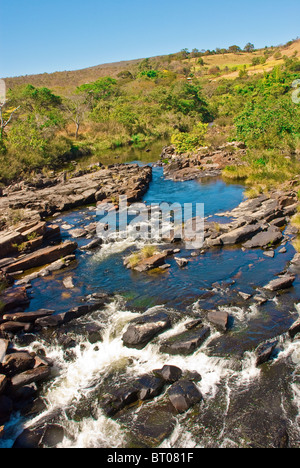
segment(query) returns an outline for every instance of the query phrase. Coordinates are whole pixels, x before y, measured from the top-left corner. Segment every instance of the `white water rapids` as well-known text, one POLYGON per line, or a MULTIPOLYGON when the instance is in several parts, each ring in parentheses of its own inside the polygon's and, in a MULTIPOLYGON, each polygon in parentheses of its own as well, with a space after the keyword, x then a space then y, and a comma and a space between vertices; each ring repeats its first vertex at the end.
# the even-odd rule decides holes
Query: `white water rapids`
MULTIPOLYGON (((128 322, 138 315, 124 309, 122 302, 116 299, 100 313, 95 313, 87 320, 106 326, 102 341, 95 345, 83 340, 79 342, 74 350, 75 356, 71 362, 65 361, 62 347, 43 343, 45 354, 54 361, 58 374, 46 388, 44 398, 48 409, 41 415, 19 427, 22 420, 17 414, 9 425, 7 433, 11 432, 11 437, 1 442, 2 446, 11 446, 16 436, 23 430, 57 409, 66 409, 79 403, 82 398, 89 398, 94 386, 113 372, 120 372, 129 380, 168 364, 177 366, 183 370, 198 372, 202 378, 198 385, 206 403, 215 398, 221 386, 225 388, 227 401, 224 412, 224 425, 230 403, 232 388, 244 388, 260 378, 261 370, 255 366, 255 353, 247 352, 238 367, 236 360, 210 356, 206 353, 209 343, 218 336, 218 332, 213 333, 203 346, 191 356, 169 356, 159 352, 159 342, 184 330, 184 326, 190 319, 186 318, 141 350, 126 348, 122 342, 122 335, 128 322)), ((95 408, 94 414, 84 418, 78 422, 68 419, 66 415, 60 421, 64 426, 66 435, 61 447, 126 447, 126 431, 115 421, 106 417, 100 408, 95 408)), ((282 350, 276 360, 291 358, 295 366, 295 378, 292 384, 295 405, 300 412, 300 400, 299 381, 296 377, 300 372, 300 341, 291 342, 286 336, 281 341, 282 350)), ((162 447, 198 447, 192 435, 181 423, 181 417, 178 417, 178 422, 171 437, 162 443, 162 447)), ((221 431, 219 435, 219 446, 235 446, 235 442, 226 439, 221 431)), ((31 344, 32 352, 41 347, 41 341, 31 344)))

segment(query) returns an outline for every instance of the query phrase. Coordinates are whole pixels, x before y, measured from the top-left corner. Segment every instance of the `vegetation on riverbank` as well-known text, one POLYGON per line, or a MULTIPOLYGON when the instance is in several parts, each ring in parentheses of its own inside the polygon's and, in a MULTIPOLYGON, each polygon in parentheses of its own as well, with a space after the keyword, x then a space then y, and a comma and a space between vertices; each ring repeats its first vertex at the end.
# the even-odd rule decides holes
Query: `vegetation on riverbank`
POLYGON ((88 71, 74 72, 68 83, 61 78, 60 87, 52 75, 11 79, 6 80, 9 87, 6 104, 1 108, 3 121, 9 123, 1 128, 0 149, 0 182, 7 183, 37 171, 47 171, 61 167, 67 160, 71 160, 83 153, 96 153, 102 150, 119 148, 125 145, 133 145, 144 147, 156 139, 170 139, 179 153, 193 153, 201 146, 206 145, 213 149, 231 140, 241 140, 247 145, 247 154, 241 165, 228 167, 224 172, 224 176, 232 180, 243 180, 253 187, 254 194, 291 179, 299 173, 300 129, 300 106, 292 101, 292 84, 299 78, 300 62, 297 56, 300 45, 300 41, 292 41, 284 46, 256 51, 250 42, 242 51, 238 46, 214 51, 184 50, 177 54, 124 63, 104 68, 88 69, 92 80, 86 82, 88 71), (48 82, 56 84, 51 90, 45 86, 48 82), (104 71, 111 71, 111 76, 103 75, 104 71))

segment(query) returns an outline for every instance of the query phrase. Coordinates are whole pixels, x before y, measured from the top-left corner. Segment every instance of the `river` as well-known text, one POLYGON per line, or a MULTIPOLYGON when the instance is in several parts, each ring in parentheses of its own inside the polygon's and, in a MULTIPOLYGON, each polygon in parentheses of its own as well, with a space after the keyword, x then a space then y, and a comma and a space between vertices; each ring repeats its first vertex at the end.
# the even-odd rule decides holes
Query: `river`
MULTIPOLYGON (((99 394, 108 387, 119 386, 130 379, 171 363, 185 371, 197 371, 201 376, 201 381, 197 384, 203 396, 203 402, 182 415, 176 416, 176 427, 170 436, 162 442, 161 447, 171 448, 236 447, 273 447, 286 429, 289 434, 290 446, 299 448, 300 372, 300 341, 291 341, 286 332, 299 315, 298 307, 300 287, 298 278, 292 290, 259 307, 252 300, 246 301, 239 295, 239 291, 251 294, 284 268, 296 253, 289 243, 285 254, 276 254, 274 259, 265 257, 261 250, 244 251, 239 248, 213 249, 202 255, 191 256, 192 251, 182 249, 178 255, 189 259, 188 267, 180 269, 174 259, 167 260, 172 266, 162 273, 139 273, 128 270, 123 266, 124 257, 137 247, 134 241, 128 239, 109 243, 93 254, 79 253, 76 264, 47 278, 39 278, 32 282, 31 310, 45 308, 63 312, 78 304, 78 298, 96 292, 115 293, 114 301, 101 312, 97 312, 68 327, 77 344, 68 355, 57 343, 48 341, 45 337, 36 338, 30 345, 31 350, 43 349, 48 357, 55 362, 55 378, 43 387, 42 396, 46 406, 42 414, 32 419, 16 414, 9 424, 5 439, 0 444, 9 448, 24 428, 41 418, 63 409, 58 420, 65 428, 65 438, 59 447, 134 447, 145 446, 132 433, 132 426, 142 407, 135 407, 115 420, 106 417, 99 405, 99 394), (159 351, 159 343, 182 329, 200 310, 227 310, 231 318, 230 330, 226 333, 214 331, 202 347, 190 356, 169 356, 159 351), (174 329, 165 332, 142 350, 130 349, 123 346, 122 335, 128 322, 146 310, 162 306, 181 315, 174 329), (276 357, 258 369, 255 364, 255 347, 276 336, 279 341, 276 357), (104 328, 102 341, 92 345, 85 337, 84 327, 92 323, 104 328), (66 289, 62 280, 71 276, 74 285, 73 289, 66 289)), ((221 179, 215 178, 198 181, 176 182, 164 179, 162 167, 153 167, 153 182, 143 200, 148 204, 165 202, 204 203, 206 216, 212 216, 235 207, 243 200, 245 187, 241 185, 227 184, 221 179)), ((64 214, 54 221, 61 226, 63 239, 70 239, 69 230, 90 223, 97 218, 94 206, 64 214)), ((142 164, 159 158, 155 148, 150 154, 140 151, 131 156, 142 164)), ((142 405, 143 410, 165 402, 166 394, 142 405)), ((87 241, 79 240, 79 246, 87 241)))

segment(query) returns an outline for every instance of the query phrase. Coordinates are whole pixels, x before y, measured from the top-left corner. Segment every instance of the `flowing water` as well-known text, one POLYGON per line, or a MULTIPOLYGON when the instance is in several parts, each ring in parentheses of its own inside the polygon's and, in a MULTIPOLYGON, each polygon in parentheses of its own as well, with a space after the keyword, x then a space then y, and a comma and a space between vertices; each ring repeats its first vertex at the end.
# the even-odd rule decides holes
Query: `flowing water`
MULTIPOLYGON (((54 379, 43 386, 42 395, 46 407, 43 413, 33 418, 25 418, 16 413, 9 423, 2 446, 10 447, 19 433, 26 427, 45 417, 54 417, 65 427, 65 437, 60 447, 138 447, 139 443, 132 436, 132 427, 140 411, 166 402, 166 394, 129 410, 115 420, 106 417, 99 406, 99 396, 108 388, 116 388, 136 377, 168 364, 175 365, 186 371, 197 371, 202 378, 198 385, 203 397, 203 402, 182 415, 176 416, 177 423, 172 435, 163 442, 161 447, 173 448, 232 447, 272 447, 283 430, 288 431, 290 447, 299 447, 300 375, 300 341, 291 341, 286 333, 291 324, 300 316, 298 307, 300 286, 298 278, 292 290, 271 300, 259 307, 252 300, 246 301, 239 296, 238 291, 252 294, 279 273, 294 255, 294 248, 288 244, 286 254, 276 254, 274 259, 266 258, 261 250, 243 251, 239 248, 215 249, 202 255, 191 256, 191 252, 183 249, 178 255, 189 259, 188 267, 180 269, 173 258, 167 259, 172 267, 162 273, 136 273, 123 267, 124 257, 144 244, 130 239, 108 242, 97 253, 79 253, 76 265, 45 278, 38 278, 33 283, 30 309, 48 308, 63 312, 78 304, 78 298, 96 292, 115 293, 114 300, 104 309, 69 325, 68 330, 75 337, 76 345, 69 354, 54 341, 39 335, 28 347, 33 351, 42 350, 55 362, 54 379), (158 351, 160 343, 168 337, 184 330, 184 325, 203 311, 218 309, 229 311, 232 326, 226 334, 215 330, 201 348, 190 356, 169 356, 158 351), (122 338, 126 324, 141 313, 162 306, 177 317, 175 326, 158 337, 141 350, 123 347, 122 338), (257 368, 254 350, 261 343, 276 337, 279 341, 276 354, 271 362, 257 368), (89 323, 103 327, 103 341, 91 345, 83 331, 89 323), (66 290, 62 280, 71 275, 75 288, 66 290)), ((164 180, 162 168, 154 167, 151 187, 144 198, 144 202, 158 204, 163 201, 171 203, 201 202, 205 204, 205 216, 212 216, 235 207, 243 200, 244 186, 227 184, 219 179, 184 182, 164 180)), ((92 223, 96 218, 95 206, 65 214, 56 220, 61 226, 64 239, 70 238, 69 229, 92 223)), ((85 242, 79 239, 79 246, 85 242)))

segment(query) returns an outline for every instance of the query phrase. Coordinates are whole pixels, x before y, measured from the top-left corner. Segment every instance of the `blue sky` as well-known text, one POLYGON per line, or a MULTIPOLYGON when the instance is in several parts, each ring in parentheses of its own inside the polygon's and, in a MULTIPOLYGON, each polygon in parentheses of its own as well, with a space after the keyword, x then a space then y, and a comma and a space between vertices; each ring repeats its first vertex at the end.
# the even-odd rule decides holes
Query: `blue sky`
POLYGON ((173 53, 185 48, 212 49, 236 44, 242 47, 249 41, 260 47, 280 44, 297 37, 300 33, 299 19, 300 15, 300 0, 253 0, 245 2, 234 0, 180 0, 79 0, 0 0, 1 28, 0 57, 0 77, 5 77, 39 73, 78 69, 109 62, 173 53))

